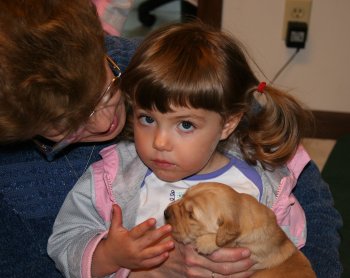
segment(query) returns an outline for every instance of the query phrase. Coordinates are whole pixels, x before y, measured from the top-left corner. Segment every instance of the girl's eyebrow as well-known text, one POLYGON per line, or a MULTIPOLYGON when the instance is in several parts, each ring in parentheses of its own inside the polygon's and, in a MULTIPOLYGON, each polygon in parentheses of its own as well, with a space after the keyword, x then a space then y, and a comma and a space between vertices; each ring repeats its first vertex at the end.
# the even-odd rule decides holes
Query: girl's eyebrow
MULTIPOLYGON (((171 116, 172 119, 177 120, 189 119, 199 121, 205 121, 205 115, 199 115, 189 112, 185 112, 179 111, 181 112, 175 111, 170 111, 163 114, 170 114, 171 116), (179 115, 171 115, 172 114, 178 114, 179 112, 179 115)), ((141 108, 136 108, 135 111, 138 114, 144 114, 142 113, 148 114, 152 114, 153 111, 154 113, 154 110, 150 110, 141 108)), ((156 109, 155 111, 157 111, 156 109)))
POLYGON ((199 120, 204 120, 205 117, 204 116, 200 116, 191 114, 182 114, 184 115, 180 115, 174 116, 174 119, 179 119, 177 120, 184 119, 190 119, 188 118, 199 120))
POLYGON ((185 114, 180 114, 182 115, 175 115, 171 117, 171 120, 179 122, 180 121, 187 121, 194 122, 198 124, 201 123, 205 123, 206 121, 205 115, 186 114, 185 114))

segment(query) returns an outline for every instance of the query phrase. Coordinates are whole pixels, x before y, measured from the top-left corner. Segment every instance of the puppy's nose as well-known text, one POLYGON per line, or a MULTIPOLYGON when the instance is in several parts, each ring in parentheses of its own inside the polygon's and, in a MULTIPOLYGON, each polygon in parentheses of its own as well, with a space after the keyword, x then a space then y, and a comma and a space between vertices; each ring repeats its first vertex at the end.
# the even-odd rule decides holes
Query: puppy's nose
POLYGON ((169 208, 166 208, 164 211, 164 216, 165 220, 168 220, 170 217, 170 213, 169 208))

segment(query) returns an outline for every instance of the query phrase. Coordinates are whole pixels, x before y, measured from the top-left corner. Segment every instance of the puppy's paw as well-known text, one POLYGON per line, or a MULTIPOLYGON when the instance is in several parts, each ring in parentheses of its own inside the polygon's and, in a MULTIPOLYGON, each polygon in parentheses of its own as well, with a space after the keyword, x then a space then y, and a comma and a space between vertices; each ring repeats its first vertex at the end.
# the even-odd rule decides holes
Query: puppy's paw
POLYGON ((212 253, 219 248, 216 244, 216 234, 209 234, 198 237, 196 240, 195 245, 197 252, 204 255, 208 255, 212 253))

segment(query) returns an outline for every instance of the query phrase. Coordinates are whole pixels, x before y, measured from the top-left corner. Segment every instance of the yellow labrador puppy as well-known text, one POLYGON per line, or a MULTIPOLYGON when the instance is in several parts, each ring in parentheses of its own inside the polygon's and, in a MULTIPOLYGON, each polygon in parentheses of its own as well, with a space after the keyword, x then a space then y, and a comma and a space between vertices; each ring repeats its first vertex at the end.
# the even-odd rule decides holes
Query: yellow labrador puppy
POLYGON ((251 277, 294 277, 298 278, 305 277, 316 277, 308 260, 294 245, 278 225, 274 213, 268 208, 260 203, 250 195, 239 193, 226 185, 218 183, 202 183, 188 189, 181 199, 169 205, 164 213, 165 219, 173 228, 172 232, 174 239, 185 244, 193 244, 198 252, 205 255, 210 254, 221 247, 247 247, 251 252, 251 259, 257 262, 253 267, 258 271, 251 277))

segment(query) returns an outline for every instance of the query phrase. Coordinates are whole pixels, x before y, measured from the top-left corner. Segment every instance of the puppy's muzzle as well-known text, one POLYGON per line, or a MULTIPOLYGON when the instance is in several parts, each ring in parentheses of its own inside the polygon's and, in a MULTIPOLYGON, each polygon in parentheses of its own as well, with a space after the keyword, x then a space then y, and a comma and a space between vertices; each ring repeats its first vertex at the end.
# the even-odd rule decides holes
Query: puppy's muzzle
POLYGON ((166 221, 170 219, 172 215, 170 207, 167 207, 164 211, 164 217, 166 221))

